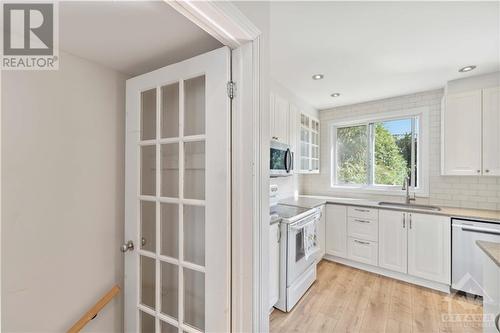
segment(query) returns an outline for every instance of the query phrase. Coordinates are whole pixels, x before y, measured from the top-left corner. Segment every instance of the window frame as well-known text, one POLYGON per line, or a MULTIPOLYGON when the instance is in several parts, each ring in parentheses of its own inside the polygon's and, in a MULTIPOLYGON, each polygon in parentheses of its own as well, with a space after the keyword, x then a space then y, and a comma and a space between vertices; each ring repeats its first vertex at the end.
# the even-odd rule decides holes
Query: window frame
MULTIPOLYGON (((419 125, 418 128, 418 135, 419 139, 417 153, 417 179, 419 179, 419 188, 410 187, 410 191, 421 197, 429 197, 429 147, 429 111, 428 107, 419 107, 410 109, 388 112, 367 114, 360 117, 348 117, 337 120, 333 120, 328 122, 327 126, 330 138, 330 186, 331 190, 336 191, 370 194, 382 194, 400 196, 406 195, 406 191, 402 190, 402 186, 398 185, 355 184, 336 184, 337 176, 337 128, 342 127, 366 125, 369 131, 371 123, 417 117, 419 125)), ((369 160, 374 158, 372 137, 369 132, 369 149, 370 153, 366 163, 374 162, 369 160)))

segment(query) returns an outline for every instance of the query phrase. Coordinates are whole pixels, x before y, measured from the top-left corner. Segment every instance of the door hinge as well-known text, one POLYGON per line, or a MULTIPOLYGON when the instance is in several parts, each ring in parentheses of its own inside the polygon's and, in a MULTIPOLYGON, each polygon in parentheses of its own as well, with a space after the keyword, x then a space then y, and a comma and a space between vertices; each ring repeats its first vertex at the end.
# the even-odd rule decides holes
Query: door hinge
POLYGON ((230 99, 233 99, 235 97, 236 83, 232 81, 229 81, 227 84, 227 94, 230 99))

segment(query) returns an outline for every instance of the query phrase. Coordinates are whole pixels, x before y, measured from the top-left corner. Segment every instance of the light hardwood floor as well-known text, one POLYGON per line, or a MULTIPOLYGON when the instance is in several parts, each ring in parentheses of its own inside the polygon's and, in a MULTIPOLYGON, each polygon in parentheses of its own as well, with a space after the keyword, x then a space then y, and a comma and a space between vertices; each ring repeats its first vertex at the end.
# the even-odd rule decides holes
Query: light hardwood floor
POLYGON ((482 302, 454 294, 450 295, 335 263, 323 260, 319 263, 317 280, 290 313, 283 313, 275 308, 270 317, 270 329, 271 333, 286 332, 424 332, 428 333, 441 332, 482 332, 482 302), (459 315, 454 317, 449 315, 459 315))

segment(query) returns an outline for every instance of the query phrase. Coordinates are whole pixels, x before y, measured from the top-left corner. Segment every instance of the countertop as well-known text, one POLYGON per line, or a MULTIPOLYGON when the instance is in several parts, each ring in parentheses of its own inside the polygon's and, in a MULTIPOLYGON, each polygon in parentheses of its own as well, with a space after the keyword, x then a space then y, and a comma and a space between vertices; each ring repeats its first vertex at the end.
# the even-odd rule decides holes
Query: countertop
POLYGON ((440 206, 441 210, 437 211, 426 210, 413 208, 399 207, 381 206, 378 201, 354 198, 319 196, 301 195, 296 198, 290 198, 284 199, 279 202, 280 204, 291 205, 307 208, 313 208, 326 203, 377 208, 381 209, 403 211, 427 214, 447 216, 456 218, 475 219, 496 223, 500 223, 500 211, 484 210, 447 207, 440 206))
POLYGON ((500 243, 483 241, 476 241, 476 243, 492 260, 499 268, 500 266, 500 243))

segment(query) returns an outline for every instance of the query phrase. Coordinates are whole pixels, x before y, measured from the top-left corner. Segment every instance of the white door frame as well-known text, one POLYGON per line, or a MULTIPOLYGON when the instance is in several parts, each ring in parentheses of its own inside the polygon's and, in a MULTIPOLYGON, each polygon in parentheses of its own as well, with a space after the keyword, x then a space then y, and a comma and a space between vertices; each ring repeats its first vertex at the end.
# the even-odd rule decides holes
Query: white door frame
POLYGON ((268 296, 267 283, 268 263, 266 253, 269 233, 268 190, 269 177, 268 158, 269 135, 267 102, 260 98, 266 95, 260 82, 261 74, 260 30, 230 2, 197 1, 181 0, 174 1, 164 0, 171 6, 222 43, 233 50, 233 80, 236 84, 236 94, 232 107, 232 265, 232 332, 268 332, 268 296))

